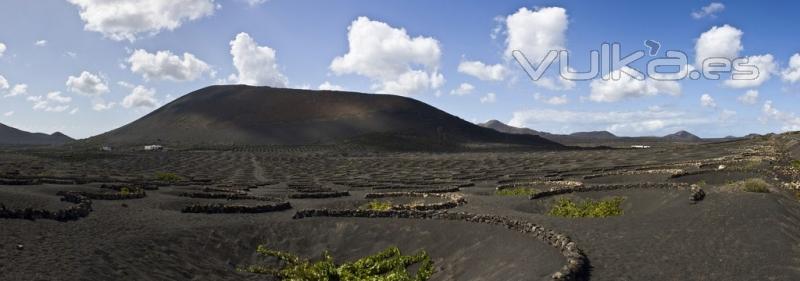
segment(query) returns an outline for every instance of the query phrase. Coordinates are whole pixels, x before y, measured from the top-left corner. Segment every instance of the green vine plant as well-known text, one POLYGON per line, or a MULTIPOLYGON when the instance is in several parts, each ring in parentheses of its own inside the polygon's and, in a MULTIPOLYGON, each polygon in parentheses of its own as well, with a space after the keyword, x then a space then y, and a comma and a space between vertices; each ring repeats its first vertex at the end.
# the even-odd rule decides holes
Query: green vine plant
POLYGON ((623 214, 623 210, 621 205, 625 199, 621 197, 615 197, 605 200, 596 201, 589 199, 582 201, 576 202, 568 198, 561 197, 555 200, 548 214, 552 216, 555 216, 571 218, 602 218, 614 216, 619 216, 623 214))
POLYGON ((315 261, 306 260, 290 253, 270 249, 264 245, 259 245, 256 252, 263 256, 277 258, 282 267, 274 268, 261 265, 252 265, 239 270, 256 274, 267 274, 274 275, 285 281, 424 281, 429 280, 435 271, 429 255, 424 251, 420 251, 413 255, 403 255, 399 249, 393 246, 373 255, 365 257, 355 261, 337 265, 328 251, 323 252, 321 260, 315 261), (413 277, 408 271, 408 267, 419 264, 417 272, 413 277))

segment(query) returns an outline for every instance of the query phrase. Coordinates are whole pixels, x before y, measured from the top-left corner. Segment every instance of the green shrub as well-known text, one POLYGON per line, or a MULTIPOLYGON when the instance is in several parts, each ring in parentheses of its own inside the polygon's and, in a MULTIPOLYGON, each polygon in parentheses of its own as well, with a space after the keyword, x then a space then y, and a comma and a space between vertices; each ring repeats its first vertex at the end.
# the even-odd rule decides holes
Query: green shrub
POLYGON ((530 196, 535 194, 538 193, 538 190, 530 187, 514 187, 512 188, 507 188, 498 190, 494 193, 497 195, 506 196, 530 196))
POLYGON ((791 162, 791 166, 795 169, 800 170, 800 160, 795 160, 791 162))
POLYGON ((122 187, 119 192, 120 195, 126 196, 131 194, 131 190, 127 187, 122 187))
POLYGON ((549 215, 556 216, 574 218, 584 217, 599 218, 622 215, 623 211, 620 204, 625 200, 621 197, 614 197, 610 199, 598 201, 594 201, 590 199, 585 200, 581 202, 575 202, 568 198, 561 197, 557 199, 548 213, 549 215))
POLYGON ((353 262, 337 265, 328 251, 324 251, 320 261, 311 261, 303 259, 290 253, 273 250, 268 248, 264 245, 260 245, 257 249, 258 253, 264 256, 277 258, 283 266, 278 269, 257 265, 252 265, 240 270, 252 273, 261 274, 270 274, 278 277, 282 280, 301 281, 359 281, 363 280, 378 281, 424 281, 430 279, 434 272, 433 262, 425 251, 421 251, 411 256, 403 255, 397 247, 390 247, 385 250, 373 255, 365 257, 353 262), (408 271, 409 266, 420 264, 415 276, 411 276, 408 271))
POLYGON ((393 206, 391 202, 387 201, 383 201, 373 200, 366 204, 361 207, 361 209, 371 210, 376 211, 386 211, 391 210, 393 206))
POLYGON ((182 178, 176 174, 172 173, 165 172, 161 172, 156 174, 156 179, 160 181, 171 182, 176 182, 182 180, 182 178))
POLYGON ((768 193, 769 191, 769 185, 765 180, 757 178, 752 178, 744 181, 743 186, 743 190, 747 192, 764 193, 768 193))
POLYGON ((761 166, 762 162, 762 160, 758 159, 752 159, 743 163, 743 168, 748 169, 755 169, 761 166))

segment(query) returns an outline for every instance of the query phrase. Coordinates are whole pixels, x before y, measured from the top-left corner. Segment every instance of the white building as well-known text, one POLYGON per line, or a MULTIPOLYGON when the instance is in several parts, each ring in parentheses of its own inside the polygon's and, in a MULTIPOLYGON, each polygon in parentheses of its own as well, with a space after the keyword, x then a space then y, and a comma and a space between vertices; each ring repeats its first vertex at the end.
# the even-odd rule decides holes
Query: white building
POLYGON ((159 151, 164 149, 163 146, 159 145, 145 145, 144 148, 145 151, 159 151))

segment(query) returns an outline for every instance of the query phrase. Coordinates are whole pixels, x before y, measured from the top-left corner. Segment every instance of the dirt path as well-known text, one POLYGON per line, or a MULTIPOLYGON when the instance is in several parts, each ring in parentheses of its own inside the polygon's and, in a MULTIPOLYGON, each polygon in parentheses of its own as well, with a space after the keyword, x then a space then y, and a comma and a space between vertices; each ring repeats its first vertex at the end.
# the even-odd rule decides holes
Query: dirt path
POLYGON ((270 180, 266 178, 264 169, 260 162, 257 159, 255 155, 251 155, 251 160, 253 167, 253 176, 257 181, 262 182, 266 182, 270 180))

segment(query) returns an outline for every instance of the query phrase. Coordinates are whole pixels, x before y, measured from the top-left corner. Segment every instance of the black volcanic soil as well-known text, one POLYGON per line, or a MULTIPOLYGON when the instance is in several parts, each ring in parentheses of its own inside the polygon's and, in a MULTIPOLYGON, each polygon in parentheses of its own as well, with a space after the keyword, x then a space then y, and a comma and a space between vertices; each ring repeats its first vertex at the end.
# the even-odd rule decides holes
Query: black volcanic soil
MULTIPOLYGON (((297 210, 313 208, 351 209, 368 201, 366 193, 424 190, 444 190, 459 186, 467 204, 448 210, 508 217, 539 224, 571 237, 589 260, 588 280, 800 280, 800 204, 793 191, 783 186, 797 180, 797 170, 787 169, 798 135, 781 135, 740 141, 698 145, 661 143, 663 149, 582 150, 515 152, 414 153, 378 153, 309 147, 240 147, 229 150, 195 150, 146 153, 123 151, 97 155, 71 151, 0 151, 0 179, 24 178, 28 179, 69 178, 88 180, 113 179, 133 186, 141 182, 156 184, 155 173, 171 171, 183 179, 147 192, 147 198, 115 201, 93 200, 94 211, 85 218, 67 223, 45 220, 0 219, 0 280, 273 280, 267 277, 238 272, 235 268, 259 261, 254 252, 259 243, 312 258, 329 248, 338 259, 353 260, 395 244, 408 254, 422 248, 430 253, 438 270, 432 280, 546 280, 567 261, 558 250, 539 240, 498 226, 456 221, 380 218, 345 218, 323 217, 291 219, 297 210), (560 195, 578 199, 624 196, 622 217, 561 219, 545 214, 557 196, 535 198, 494 195, 497 185, 515 183, 538 185, 545 180, 634 185, 629 189, 583 192, 560 195), (202 199, 177 196, 182 192, 210 190, 236 190, 252 195, 276 197, 292 203, 292 210, 258 214, 186 214, 178 210, 193 203, 258 204, 255 200, 202 199), (690 191, 685 188, 637 188, 636 184, 648 182, 691 183, 705 182, 706 199, 695 204, 689 202, 690 191), (770 184, 770 193, 749 193, 729 188, 728 183, 758 177, 770 184), (350 191, 350 196, 318 199, 287 199, 288 193, 350 191), (661 173, 679 168, 684 174, 661 173)), ((62 190, 98 191, 98 183, 82 185, 50 185, 0 186, 0 203, 16 208, 31 207, 54 209, 71 207, 54 194, 62 190)), ((398 203, 415 202, 414 198, 401 198, 398 203)))

